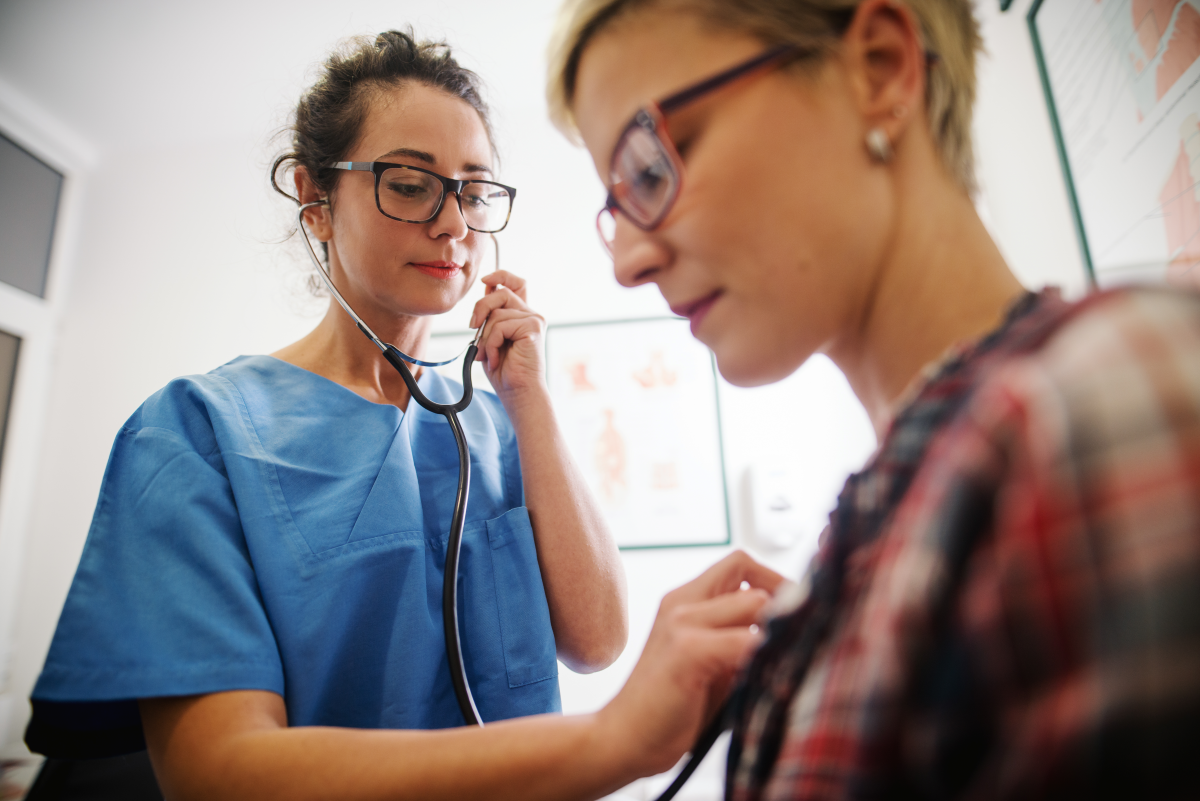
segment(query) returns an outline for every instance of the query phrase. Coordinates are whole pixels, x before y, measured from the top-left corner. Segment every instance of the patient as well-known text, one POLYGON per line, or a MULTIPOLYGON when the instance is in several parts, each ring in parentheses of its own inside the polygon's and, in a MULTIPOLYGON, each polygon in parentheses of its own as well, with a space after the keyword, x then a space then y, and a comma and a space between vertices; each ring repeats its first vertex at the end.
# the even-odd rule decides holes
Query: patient
POLYGON ((970 129, 979 34, 966 0, 577 0, 564 5, 551 51, 548 97, 555 123, 584 143, 610 195, 598 222, 619 282, 630 287, 652 283, 714 353, 723 376, 744 387, 780 380, 818 352, 841 368, 873 421, 880 448, 842 492, 795 606, 774 619, 735 699, 727 794, 733 799, 1198 797, 1200 780, 1192 762, 1200 749, 1200 298, 1163 289, 1122 289, 1067 303, 1053 288, 1031 293, 1018 283, 974 211, 970 129))

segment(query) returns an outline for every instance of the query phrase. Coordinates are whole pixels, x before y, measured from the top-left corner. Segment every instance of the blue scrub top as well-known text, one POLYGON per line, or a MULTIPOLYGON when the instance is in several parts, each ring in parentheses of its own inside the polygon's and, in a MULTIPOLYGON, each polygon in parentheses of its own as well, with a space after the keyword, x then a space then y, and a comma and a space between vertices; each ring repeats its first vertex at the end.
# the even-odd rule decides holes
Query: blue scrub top
MULTIPOLYGON (((33 693, 34 717, 26 740, 66 756, 102 755, 117 729, 141 731, 132 699, 256 688, 284 696, 290 725, 425 729, 463 725, 449 678, 442 628, 443 565, 458 473, 457 450, 447 421, 411 402, 407 412, 368 401, 334 382, 269 356, 240 357, 206 375, 177 379, 146 401, 119 432, 107 466, 93 523, 44 667, 33 693), (79 731, 92 732, 83 745, 54 746, 79 731)), ((480 391, 460 418, 470 447, 472 475, 460 562, 459 613, 465 664, 480 714, 487 721, 560 710, 554 639, 523 491, 514 430, 496 395, 480 391)), ((434 401, 455 402, 462 388, 427 369, 418 383, 434 401)))

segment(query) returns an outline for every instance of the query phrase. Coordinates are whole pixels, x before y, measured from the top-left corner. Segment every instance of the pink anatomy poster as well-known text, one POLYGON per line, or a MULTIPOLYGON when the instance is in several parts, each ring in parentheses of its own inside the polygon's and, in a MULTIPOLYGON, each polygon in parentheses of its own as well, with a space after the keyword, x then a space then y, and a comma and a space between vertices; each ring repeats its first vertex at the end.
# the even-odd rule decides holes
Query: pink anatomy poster
POLYGON ((716 380, 711 353, 691 337, 686 321, 674 317, 642 320, 549 326, 547 336, 547 378, 555 409, 575 461, 600 504, 620 548, 728 544, 730 537, 716 380))
POLYGON ((1083 255, 1100 287, 1130 282, 1159 281, 1200 290, 1200 0, 1035 0, 1028 18, 1076 218, 1083 255))

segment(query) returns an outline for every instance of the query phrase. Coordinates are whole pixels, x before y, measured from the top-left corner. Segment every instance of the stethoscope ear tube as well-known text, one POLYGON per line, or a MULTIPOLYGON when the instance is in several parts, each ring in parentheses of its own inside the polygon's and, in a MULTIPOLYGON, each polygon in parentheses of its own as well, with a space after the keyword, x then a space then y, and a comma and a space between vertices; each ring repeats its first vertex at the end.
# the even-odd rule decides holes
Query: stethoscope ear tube
MULTIPOLYGON (((445 360, 433 362, 421 360, 403 353, 390 344, 383 342, 363 320, 359 317, 334 284, 328 271, 316 254, 305 227, 304 212, 309 209, 329 205, 326 198, 299 206, 298 214, 298 228, 317 274, 332 296, 352 320, 362 333, 366 336, 386 355, 389 348, 401 356, 404 361, 424 367, 440 367, 454 362, 457 357, 445 360)), ((483 329, 482 324, 473 343, 478 341, 483 329)), ((497 244, 497 267, 498 265, 498 242, 497 244)), ((492 234, 493 242, 497 241, 492 234)))

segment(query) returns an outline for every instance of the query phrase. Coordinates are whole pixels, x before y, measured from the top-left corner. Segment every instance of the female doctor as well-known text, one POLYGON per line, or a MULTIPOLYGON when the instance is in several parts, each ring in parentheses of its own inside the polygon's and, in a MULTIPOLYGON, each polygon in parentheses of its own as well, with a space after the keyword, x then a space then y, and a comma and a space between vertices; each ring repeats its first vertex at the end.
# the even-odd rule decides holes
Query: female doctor
MULTIPOLYGON (((334 302, 311 334, 269 356, 240 357, 208 374, 175 380, 137 409, 116 438, 84 554, 33 697, 34 715, 27 738, 32 749, 60 757, 106 757, 148 748, 168 797, 355 797, 355 781, 383 787, 385 762, 416 780, 424 770, 471 754, 453 749, 440 762, 421 755, 436 742, 428 733, 382 740, 362 729, 427 730, 463 725, 448 674, 440 599, 447 533, 457 483, 458 455, 447 421, 413 403, 403 381, 338 304, 334 302), (337 764, 336 777, 319 768, 337 764)), ((503 270, 485 274, 492 249, 465 195, 445 192, 435 217, 408 223, 384 215, 373 174, 329 167, 336 162, 388 162, 440 190, 440 179, 494 181, 494 144, 475 75, 456 64, 446 47, 389 31, 333 55, 296 110, 291 149, 275 166, 292 165, 298 202, 327 201, 304 214, 311 235, 323 244, 332 281, 380 338, 419 358, 429 341, 432 316, 452 310, 478 279, 488 288, 473 310, 470 326, 486 325, 478 352, 497 395, 479 391, 461 418, 474 462, 459 577, 463 653, 476 703, 485 722, 559 711, 557 660, 582 673, 606 667, 622 652, 627 636, 624 578, 613 542, 567 455, 544 386, 540 344, 544 320, 527 306, 525 280, 503 270)), ((457 401, 462 388, 424 370, 418 384, 435 401, 457 401)))

